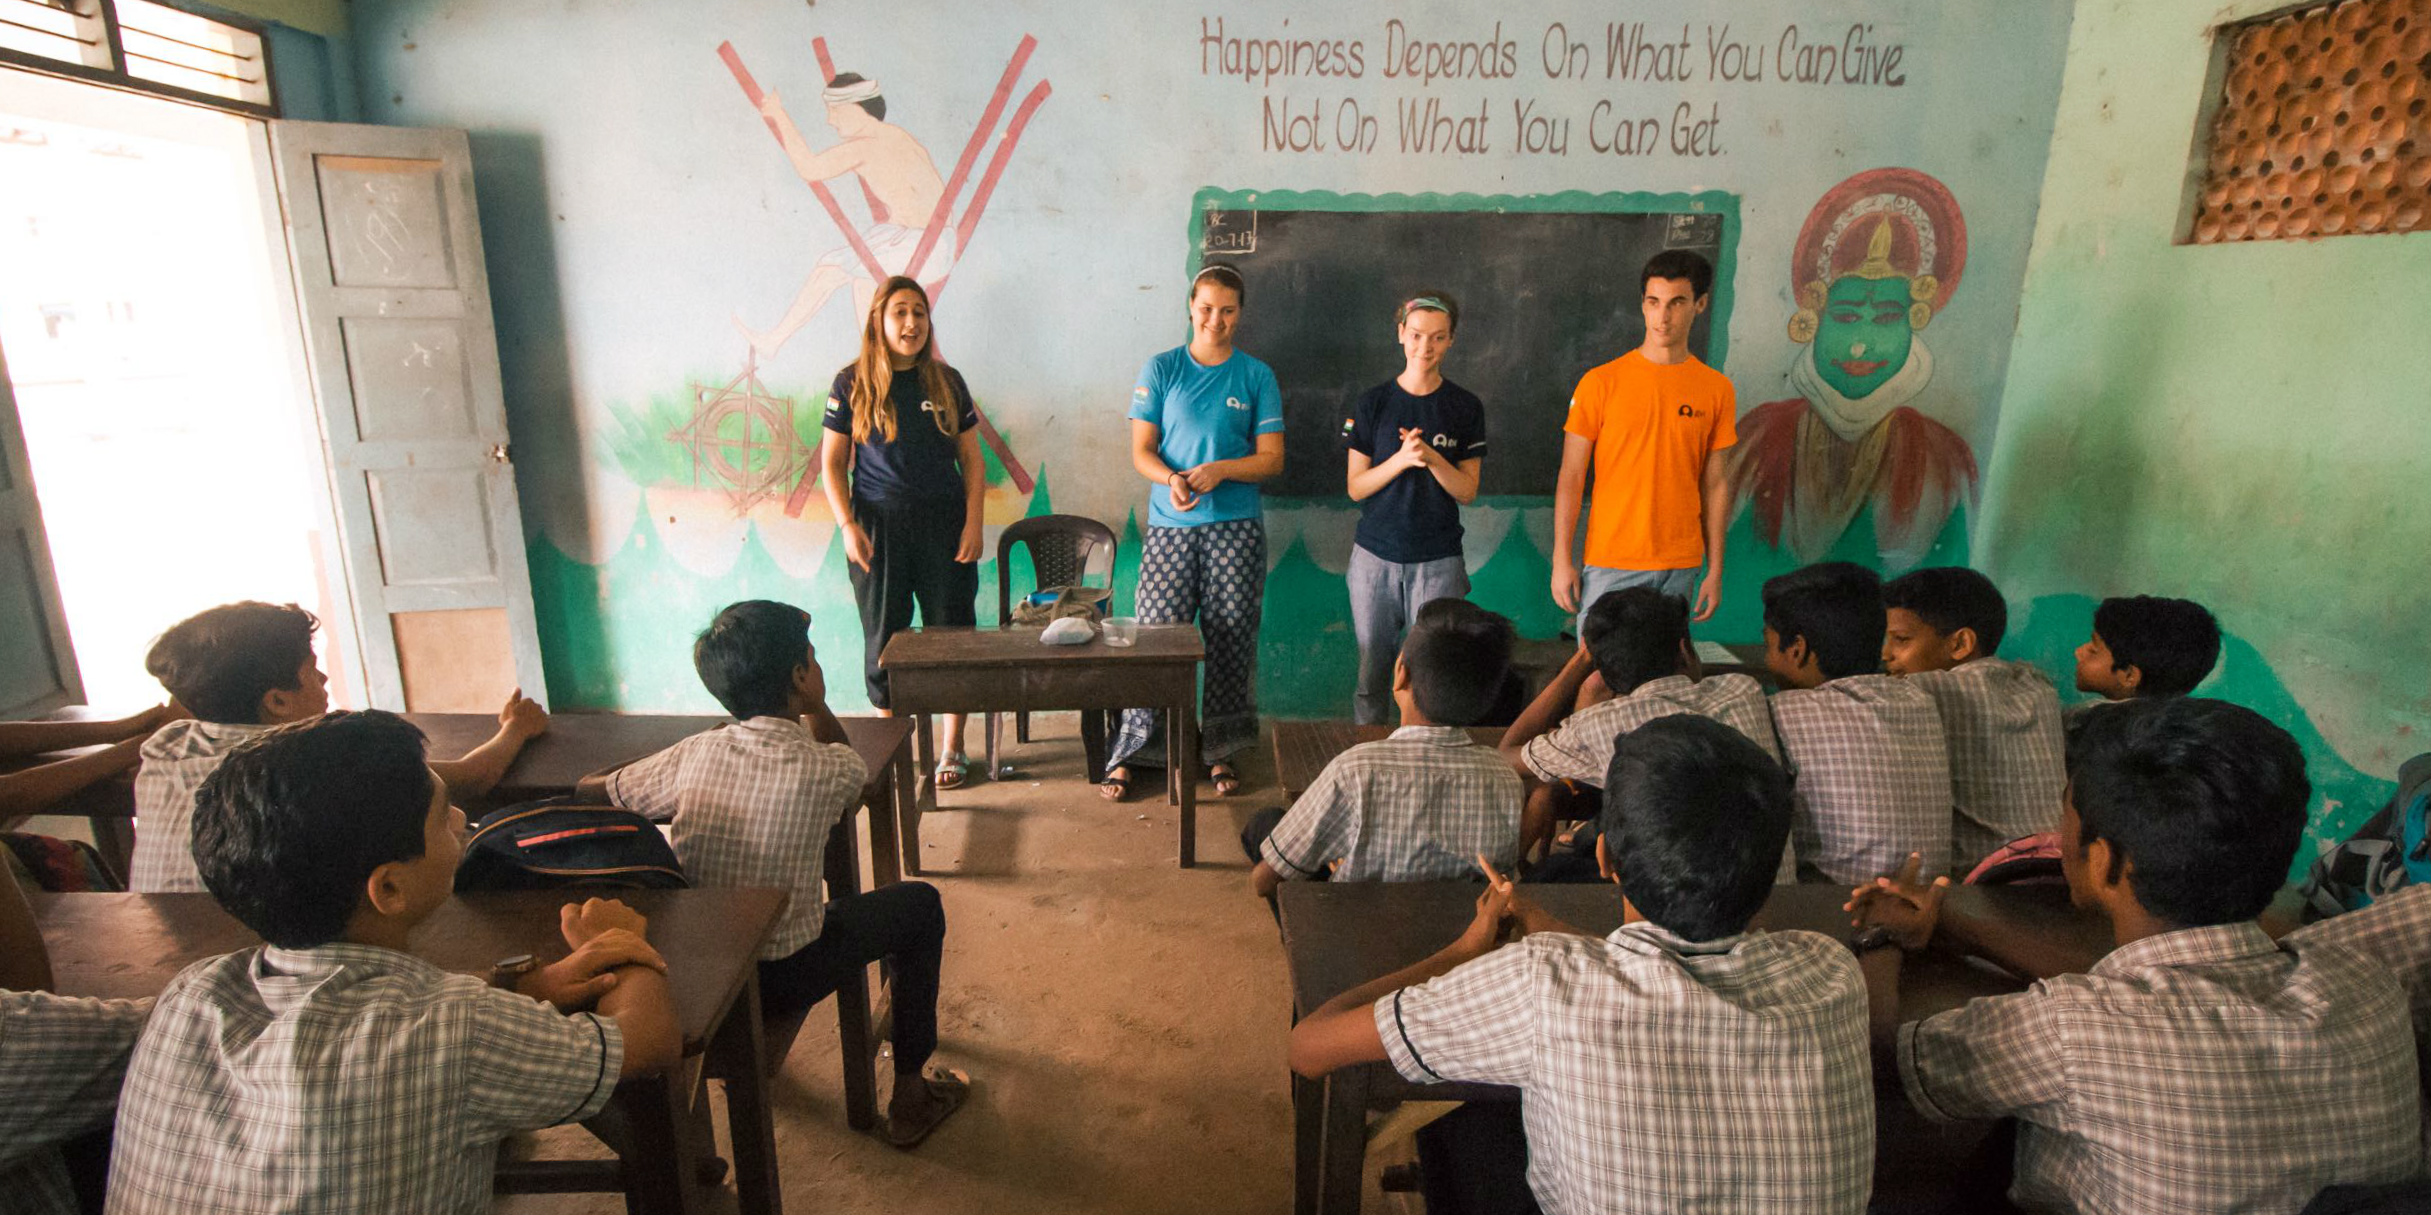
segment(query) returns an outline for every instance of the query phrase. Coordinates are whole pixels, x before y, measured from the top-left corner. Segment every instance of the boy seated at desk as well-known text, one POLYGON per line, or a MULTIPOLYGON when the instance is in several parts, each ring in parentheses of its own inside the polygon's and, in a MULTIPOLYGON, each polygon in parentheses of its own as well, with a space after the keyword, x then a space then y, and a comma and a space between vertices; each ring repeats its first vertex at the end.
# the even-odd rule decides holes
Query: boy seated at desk
POLYGON ((2405 996, 2381 964, 2302 933, 2276 945, 2256 922, 2281 885, 2301 839, 2310 795, 2303 756, 2291 736, 2249 710, 2217 700, 2172 698, 2117 706, 2088 716, 2068 744, 2069 783, 2058 834, 2072 901, 2108 919, 2116 947, 2084 974, 2051 975, 2021 994, 1977 999, 1958 1009, 1904 1025, 1896 1020, 1901 958, 1930 944, 1940 926, 1962 947, 1979 947, 1966 920, 1940 921, 1946 878, 1926 888, 1908 870, 1852 892, 1877 1046, 1894 1055, 1909 1100, 1930 1119, 2019 1118, 2010 1199, 2025 1209, 2192 1215, 2224 1211, 2293 1215, 2327 1185, 2405 1181, 2422 1163, 2417 1065, 2405 996))
POLYGON ((115 1129, 108 1210, 132 1215, 210 1210, 487 1212, 497 1143, 509 1134, 591 1118, 604 1108, 620 1079, 675 1065, 682 1047, 660 957, 643 938, 644 918, 613 899, 566 906, 561 928, 571 956, 523 974, 512 991, 438 968, 407 951, 410 933, 451 897, 466 823, 425 758, 422 733, 392 713, 343 711, 262 734, 229 752, 196 794, 193 853, 215 900, 266 944, 189 965, 158 998, 128 1068, 115 1129))
POLYGON ((41 812, 50 805, 137 765, 141 746, 149 736, 167 724, 187 715, 173 701, 125 718, 113 720, 19 721, 0 722, 0 760, 15 760, 51 752, 88 747, 102 748, 82 755, 0 774, 0 827, 7 827, 19 818, 41 812))
POLYGON ((1517 859, 1523 791, 1518 777, 1494 750, 1477 745, 1466 729, 1490 712, 1508 673, 1516 633, 1509 619, 1462 599, 1441 597, 1418 608, 1395 665, 1392 688, 1402 725, 1383 740, 1352 746, 1330 761, 1288 810, 1269 809, 1252 816, 1242 834, 1255 893, 1268 899, 1285 880, 1418 881, 1471 878, 1481 855, 1506 868, 1517 859))
POLYGON ((809 613, 788 604, 756 599, 720 611, 693 646, 695 670, 710 693, 736 720, 582 783, 621 806, 668 825, 670 841, 690 880, 702 887, 776 887, 791 892, 787 910, 760 951, 759 976, 762 1007, 769 1019, 795 1018, 835 992, 844 978, 883 958, 892 965, 894 1086, 883 1136, 898 1148, 914 1147, 965 1101, 970 1084, 957 1074, 923 1072, 937 1045, 936 1012, 946 920, 936 887, 912 880, 827 901, 822 892, 829 832, 859 803, 870 775, 825 701, 824 676, 809 638, 809 613))
MULTIPOLYGON (((1762 687, 1750 676, 1734 673, 1706 677, 1689 636, 1689 603, 1654 588, 1639 586, 1610 591, 1592 603, 1581 618, 1581 646, 1504 735, 1499 750, 1528 787, 1522 819, 1521 856, 1526 857, 1550 837, 1557 823, 1597 818, 1601 790, 1618 736, 1658 717, 1687 713, 1708 717, 1735 728, 1777 762, 1781 757, 1762 687)), ((1598 880, 1590 839, 1581 839, 1532 873, 1532 880, 1598 880)), ((1779 880, 1795 881, 1791 854, 1785 849, 1779 880)))
POLYGON ((2006 605, 2000 591, 1985 575, 1962 566, 1918 569, 1885 584, 1886 630, 1880 655, 1887 672, 1925 690, 1932 697, 1942 725, 1954 798, 1951 872, 1963 875, 2008 841, 2054 830, 2066 779, 2061 712, 2056 689, 2039 668, 1995 657, 2006 630, 2006 605))
POLYGON ((1784 685, 1770 703, 1783 754, 1795 781, 1794 837, 1801 877, 1813 870, 1829 880, 1851 884, 1892 872, 1910 854, 1921 854, 1927 876, 1946 872, 1950 862, 1953 802, 1946 746, 1934 698, 1909 681, 1879 674, 1887 617, 1878 574, 1849 562, 1816 564, 1769 579, 1762 590, 1766 666, 1784 685))
POLYGON ((1742 733, 1705 717, 1683 714, 1655 719, 1620 738, 1607 777, 1597 861, 1621 895, 1624 925, 1605 939, 1588 936, 1548 915, 1505 881, 1489 885, 1467 932, 1432 958, 1330 1000, 1291 1030, 1290 1065, 1304 1077, 1383 1060, 1412 1082, 1458 1081, 1519 1086, 1527 1147, 1526 1183, 1545 1212, 1863 1212, 1874 1171, 1874 1107, 1866 1044, 1864 983, 1846 945, 1812 932, 1751 930, 1749 921, 1768 898, 1793 811, 1788 777, 1742 733))
MULTIPOLYGON (((205 887, 190 845, 195 793, 232 748, 277 726, 317 717, 328 710, 327 679, 318 666, 312 643, 318 620, 301 607, 247 601, 211 608, 173 626, 154 640, 145 667, 193 717, 161 727, 141 746, 142 764, 136 779, 137 834, 128 889, 139 893, 202 892, 205 887)), ((495 786, 528 740, 546 731, 547 712, 517 690, 500 710, 498 733, 462 759, 430 762, 455 800, 475 797, 495 786)))
POLYGON ((0 1210, 27 1215, 75 1215, 81 1208, 58 1146, 110 1125, 128 1059, 154 1001, 71 998, 53 994, 49 957, 33 915, 4 857, 0 859, 0 1210))
POLYGON ((2208 610, 2194 601, 2150 596, 2135 596, 2104 599, 2096 608, 2090 638, 2076 650, 2076 690, 2097 694, 2106 701, 2189 694, 2210 674, 2218 660, 2221 641, 2216 620, 2208 610))

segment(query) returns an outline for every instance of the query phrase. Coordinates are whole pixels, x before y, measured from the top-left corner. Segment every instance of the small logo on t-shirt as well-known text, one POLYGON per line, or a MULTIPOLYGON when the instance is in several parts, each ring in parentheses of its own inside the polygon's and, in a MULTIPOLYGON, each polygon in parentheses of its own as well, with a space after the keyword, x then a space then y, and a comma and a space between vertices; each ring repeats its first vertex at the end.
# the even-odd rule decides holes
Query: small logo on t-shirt
POLYGON ((1248 403, 1237 397, 1228 396, 1226 402, 1228 408, 1241 411, 1247 411, 1251 408, 1248 403))
POLYGON ((1453 437, 1447 434, 1440 433, 1433 435, 1430 441, 1432 445, 1438 448, 1450 449, 1457 445, 1453 437))
POLYGON ((1342 425, 1342 432, 1346 435, 1351 434, 1355 428, 1355 419, 1351 418, 1346 418, 1342 425))
POLYGON ((1149 389, 1144 386, 1135 386, 1132 396, 1133 401, 1135 405, 1145 404, 1149 398, 1149 389))
POLYGON ((932 401, 925 399, 920 404, 920 409, 924 412, 933 416, 938 412, 937 408, 932 401))
POLYGON ((1706 416, 1705 412, 1688 403, 1683 403, 1677 407, 1677 416, 1685 418, 1702 418, 1706 416))

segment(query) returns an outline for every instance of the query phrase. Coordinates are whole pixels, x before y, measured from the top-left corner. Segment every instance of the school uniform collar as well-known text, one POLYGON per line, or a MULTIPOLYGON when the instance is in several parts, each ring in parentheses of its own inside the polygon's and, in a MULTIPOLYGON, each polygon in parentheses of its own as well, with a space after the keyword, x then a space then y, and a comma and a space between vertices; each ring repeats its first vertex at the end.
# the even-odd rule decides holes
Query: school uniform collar
POLYGON ((808 725, 799 718, 773 715, 759 715, 733 723, 730 728, 757 735, 796 735, 811 737, 808 725))
POLYGON ((1648 920, 1640 920, 1623 926, 1605 938, 1612 943, 1639 953, 1656 952, 1678 955, 1721 955, 1731 953, 1756 934, 1752 930, 1708 941, 1690 942, 1648 920))
POLYGON ((261 946, 246 970, 265 1004, 275 1012, 305 1003, 317 989, 334 979, 355 982, 403 972, 437 971, 436 967, 412 955, 379 946, 341 941, 304 949, 290 949, 269 945, 261 946))
POLYGON ((2162 967, 2218 965, 2276 953, 2280 948, 2257 923, 2250 921, 2176 930, 2147 937, 2115 949, 2090 968, 2092 974, 2115 978, 2128 977, 2138 972, 2162 967))
POLYGON ((1426 743, 1439 746, 1454 747, 1474 746, 1474 742, 1465 728, 1439 725, 1406 725, 1397 728, 1388 737, 1388 741, 1405 741, 1426 743))

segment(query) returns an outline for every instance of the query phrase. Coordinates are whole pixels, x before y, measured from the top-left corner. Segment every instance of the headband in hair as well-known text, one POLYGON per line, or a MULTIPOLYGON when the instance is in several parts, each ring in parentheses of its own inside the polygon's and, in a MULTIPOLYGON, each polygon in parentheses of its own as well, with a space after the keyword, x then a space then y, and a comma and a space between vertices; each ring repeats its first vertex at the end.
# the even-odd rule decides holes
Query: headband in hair
POLYGON ((1431 310, 1449 314, 1450 308, 1440 299, 1433 296, 1421 296, 1409 300, 1404 306, 1404 311, 1431 310))
POLYGON ((881 95, 879 82, 866 79, 845 85, 825 87, 822 91, 823 100, 829 105, 854 104, 876 99, 881 95))
POLYGON ((1239 286, 1242 282, 1242 278, 1238 271, 1229 265, 1213 264, 1203 268, 1191 279, 1194 285, 1202 279, 1220 276, 1229 280, 1230 285, 1239 286))

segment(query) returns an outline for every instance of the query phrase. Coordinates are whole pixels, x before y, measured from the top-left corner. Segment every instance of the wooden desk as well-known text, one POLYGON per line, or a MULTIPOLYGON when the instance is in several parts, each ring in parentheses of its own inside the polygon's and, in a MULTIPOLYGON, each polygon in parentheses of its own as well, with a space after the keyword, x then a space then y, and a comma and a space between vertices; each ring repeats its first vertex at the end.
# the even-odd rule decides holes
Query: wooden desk
MULTIPOLYGON (((745 1212, 778 1212, 781 1205, 773 1130, 762 1065, 756 954, 787 902, 783 890, 627 891, 618 895, 649 918, 647 937, 669 961, 669 983, 687 1056, 700 1056, 707 1076, 725 1081, 739 1203, 745 1212)), ((35 894, 30 897, 61 994, 113 998, 157 995, 181 969, 194 961, 259 944, 258 938, 222 911, 209 895, 35 894)), ((625 1080, 613 1098, 631 1128, 632 1153, 611 1165, 551 1169, 535 1189, 622 1189, 631 1212, 689 1212, 713 1205, 694 1180, 715 1148, 705 1111, 694 1111, 684 1067, 663 1075, 625 1080)), ((582 892, 460 895, 441 907, 410 939, 414 955, 453 972, 484 975, 499 957, 528 952, 548 963, 568 953, 559 929, 559 907, 582 892)))
MULTIPOLYGON (((643 758, 695 734, 729 723, 731 718, 701 715, 564 714, 552 716, 550 731, 526 745, 497 787, 483 801, 493 804, 570 794, 583 776, 609 766, 643 758)), ((833 830, 824 851, 826 891, 830 900, 901 881, 896 830, 911 792, 911 722, 908 718, 841 717, 848 739, 870 772, 860 806, 868 811, 873 873, 864 885, 854 815, 845 815, 833 830)), ((844 981, 836 995, 847 1121, 855 1130, 867 1130, 877 1123, 875 1026, 884 1022, 888 991, 883 979, 873 987, 865 970, 844 981)), ((497 726, 491 714, 405 714, 427 733, 433 755, 460 756, 489 738, 497 726)), ((801 1028, 800 1017, 765 1027, 778 1048, 769 1060, 772 1071, 801 1028)))
MULTIPOLYGON (((1271 726, 1270 741, 1277 777, 1286 805, 1295 800, 1335 757, 1356 744, 1381 740, 1389 736, 1395 727, 1380 724, 1360 725, 1344 721, 1276 721, 1271 726)), ((1498 746, 1505 729, 1498 727, 1474 727, 1467 731, 1474 742, 1491 750, 1498 746)))
MULTIPOLYGON (((88 822, 95 849, 113 876, 123 883, 131 876, 131 862, 134 839, 134 778, 138 765, 130 765, 125 771, 93 783, 33 814, 0 819, 0 830, 17 830, 25 818, 48 816, 85 818, 88 822)), ((0 771, 14 771, 68 759, 104 749, 98 746, 77 748, 0 761, 0 771)))
MULTIPOLYGON (((928 714, 1155 708, 1165 712, 1167 796, 1179 813, 1178 863, 1185 868, 1195 863, 1195 777, 1198 764, 1197 669, 1205 654, 1200 632, 1193 625, 1141 625, 1133 647, 1112 647, 1099 640, 1076 646, 1046 646, 1034 629, 927 628, 898 632, 888 643, 879 661, 888 678, 893 712, 919 717, 917 764, 925 787, 936 760, 928 714)), ((918 813, 922 805, 933 805, 933 790, 915 803, 900 831, 906 873, 919 873, 918 813)))
MULTIPOLYGON (((1479 885, 1456 882, 1378 884, 1288 882, 1279 889, 1280 918, 1296 1018, 1357 985, 1416 963, 1456 938, 1472 919, 1479 885)), ((1515 1100, 1517 1088, 1466 1084, 1420 1085, 1404 1080, 1386 1063, 1344 1068, 1319 1082, 1293 1077, 1296 1211, 1338 1215, 1359 1210, 1368 1110, 1404 1100, 1515 1100)), ((1988 1124, 1931 1125, 1913 1112, 1902 1094, 1878 1092, 1876 1202, 1945 1194, 1988 1129, 1988 1124)), ((1903 1018, 1919 1018, 1954 1007, 1974 997, 2021 990, 2024 982, 1982 964, 1930 953, 1908 961, 1901 986, 1903 1018)), ((1759 916, 1758 925, 1776 930, 1808 929, 1843 939, 1848 932, 1847 887, 1835 885, 1780 886, 1759 916)), ((1620 926, 1620 893, 1609 885, 1532 885, 1525 892, 1548 911, 1587 931, 1607 933, 1620 926)), ((2061 890, 2015 887, 1969 903, 1969 911, 2074 933, 2077 920, 2061 890)))

